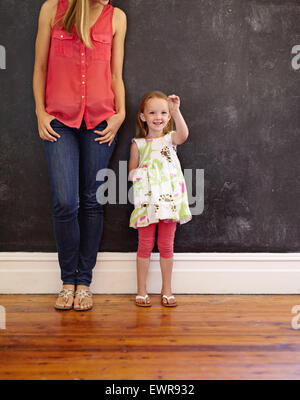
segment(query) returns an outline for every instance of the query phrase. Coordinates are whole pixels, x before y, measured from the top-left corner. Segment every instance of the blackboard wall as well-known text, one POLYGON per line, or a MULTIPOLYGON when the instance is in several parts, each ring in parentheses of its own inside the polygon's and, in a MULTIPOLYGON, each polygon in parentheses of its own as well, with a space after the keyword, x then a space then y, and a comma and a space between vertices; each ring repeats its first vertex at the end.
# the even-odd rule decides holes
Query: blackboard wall
MULTIPOLYGON (((124 10, 128 19, 128 29, 125 48, 124 79, 126 90, 127 118, 119 133, 117 146, 109 166, 119 176, 119 160, 126 161, 129 157, 130 139, 135 135, 135 121, 138 103, 145 92, 155 89, 180 96, 182 104, 181 109, 190 129, 189 140, 177 149, 183 169, 191 169, 193 173, 193 191, 196 186, 195 177, 197 169, 204 170, 204 211, 199 215, 194 215, 192 221, 177 228, 174 252, 300 252, 300 119, 299 104, 300 90, 298 65, 291 48, 300 43, 300 8, 298 0, 265 1, 257 0, 115 0, 114 5, 124 10)), ((14 0, 0 0, 0 43, 1 47, 0 92, 1 111, 0 138, 0 251, 56 252, 52 224, 52 205, 49 179, 43 145, 38 135, 32 88, 35 40, 41 0, 29 0, 25 2, 14 0), (6 57, 4 66, 3 49, 6 57)), ((137 248, 137 231, 128 227, 132 204, 106 204, 103 237, 99 251, 134 252, 137 248)))

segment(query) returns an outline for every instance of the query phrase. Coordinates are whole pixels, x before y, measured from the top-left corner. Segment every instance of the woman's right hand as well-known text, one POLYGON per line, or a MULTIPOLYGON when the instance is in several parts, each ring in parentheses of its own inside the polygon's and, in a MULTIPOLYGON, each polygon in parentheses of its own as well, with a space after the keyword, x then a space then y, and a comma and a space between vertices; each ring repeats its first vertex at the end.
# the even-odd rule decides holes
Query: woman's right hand
POLYGON ((38 126, 39 135, 41 139, 46 140, 53 142, 57 141, 56 137, 57 138, 60 138, 60 135, 54 131, 50 124, 50 123, 55 117, 51 115, 46 112, 42 112, 37 114, 38 126))

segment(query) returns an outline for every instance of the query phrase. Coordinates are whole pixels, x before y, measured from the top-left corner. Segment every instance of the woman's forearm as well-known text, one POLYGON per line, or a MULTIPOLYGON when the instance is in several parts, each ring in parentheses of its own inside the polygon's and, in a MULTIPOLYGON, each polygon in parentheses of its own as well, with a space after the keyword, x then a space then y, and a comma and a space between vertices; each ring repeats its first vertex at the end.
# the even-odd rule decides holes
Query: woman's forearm
POLYGON ((115 96, 115 104, 116 112, 122 116, 125 119, 126 112, 125 107, 125 87, 122 78, 116 77, 112 77, 111 86, 115 96))
POLYGON ((44 68, 35 66, 34 70, 33 79, 33 90, 36 107, 35 109, 36 115, 42 112, 45 112, 45 90, 46 86, 47 70, 44 68))

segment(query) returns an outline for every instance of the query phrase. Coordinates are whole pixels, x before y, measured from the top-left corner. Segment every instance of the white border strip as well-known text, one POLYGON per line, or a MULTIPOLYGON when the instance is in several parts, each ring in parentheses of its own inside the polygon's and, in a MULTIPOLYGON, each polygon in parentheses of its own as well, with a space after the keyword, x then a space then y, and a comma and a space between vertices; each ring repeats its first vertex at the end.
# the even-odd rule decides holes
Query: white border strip
MULTIPOLYGON (((174 293, 180 294, 300 294, 300 253, 174 253, 173 286, 174 293)), ((39 294, 56 293, 61 287, 60 272, 57 253, 18 252, 10 253, 2 252, 0 256, 0 294, 39 294)), ((93 293, 106 294, 123 294, 136 293, 136 253, 99 253, 93 273, 93 283, 91 287, 93 293)), ((161 283, 161 277, 158 253, 152 253, 147 285, 149 293, 160 293, 161 283)))

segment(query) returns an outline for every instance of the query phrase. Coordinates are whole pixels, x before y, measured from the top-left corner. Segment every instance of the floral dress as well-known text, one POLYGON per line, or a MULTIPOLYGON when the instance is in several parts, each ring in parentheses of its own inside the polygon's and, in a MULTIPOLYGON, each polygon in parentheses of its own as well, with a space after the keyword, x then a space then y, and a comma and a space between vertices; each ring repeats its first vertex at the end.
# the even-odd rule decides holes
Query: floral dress
POLYGON ((176 222, 183 224, 191 220, 192 218, 188 203, 188 199, 185 181, 176 151, 176 147, 172 144, 172 131, 161 137, 155 138, 133 138, 131 142, 135 141, 138 147, 139 153, 139 166, 132 172, 133 187, 134 211, 131 213, 129 226, 136 229, 154 223, 164 220, 164 222, 176 222))

